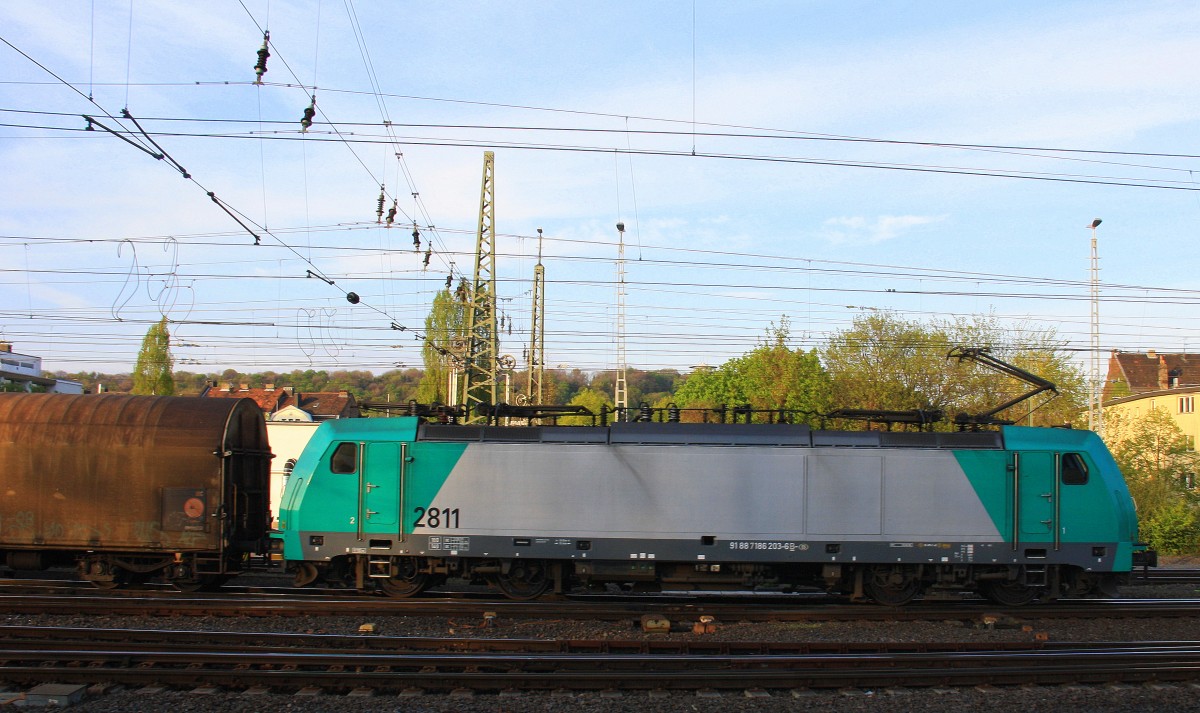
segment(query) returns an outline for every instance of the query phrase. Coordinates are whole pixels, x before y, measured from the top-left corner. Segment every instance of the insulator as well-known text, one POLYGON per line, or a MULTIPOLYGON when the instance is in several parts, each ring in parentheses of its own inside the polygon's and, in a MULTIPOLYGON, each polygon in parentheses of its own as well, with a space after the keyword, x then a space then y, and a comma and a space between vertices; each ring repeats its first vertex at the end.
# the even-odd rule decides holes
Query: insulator
POLYGON ((358 304, 360 301, 360 297, 354 292, 349 292, 346 296, 347 301, 351 304, 358 304))
POLYGON ((419 250, 420 246, 420 234, 418 230, 416 225, 414 223, 414 229, 412 234, 413 238, 414 250, 419 250))
POLYGON ((452 273, 451 275, 447 275, 445 282, 445 288, 448 289, 451 287, 453 278, 452 273))
POLYGON ((377 205, 377 223, 381 222, 383 214, 383 207, 385 200, 384 188, 381 184, 381 192, 378 198, 377 205))
POLYGON ((263 44, 257 52, 258 60, 254 68, 256 75, 256 79, 254 84, 262 85, 262 77, 267 71, 267 60, 270 56, 269 49, 269 32, 264 32, 264 37, 263 44))
POLYGON ((428 268, 431 258, 431 248, 427 248, 424 256, 423 263, 423 267, 428 268))
POLYGON ((315 113, 315 95, 314 95, 310 104, 303 112, 303 116, 300 122, 302 126, 302 131, 306 131, 311 127, 315 113))

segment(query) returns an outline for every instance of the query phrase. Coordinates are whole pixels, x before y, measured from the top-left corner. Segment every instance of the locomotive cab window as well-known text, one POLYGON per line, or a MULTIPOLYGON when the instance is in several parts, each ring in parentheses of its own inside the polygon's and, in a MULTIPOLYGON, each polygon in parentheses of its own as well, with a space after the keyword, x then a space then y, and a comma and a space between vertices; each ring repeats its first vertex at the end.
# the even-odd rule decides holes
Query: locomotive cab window
POLYGON ((1076 453, 1068 453, 1063 455, 1062 460, 1062 469, 1061 480, 1064 485, 1085 485, 1088 481, 1088 469, 1080 454, 1076 453))
POLYGON ((331 472, 335 474, 351 474, 356 472, 357 468, 357 444, 350 442, 345 442, 338 445, 331 456, 330 465, 331 472))

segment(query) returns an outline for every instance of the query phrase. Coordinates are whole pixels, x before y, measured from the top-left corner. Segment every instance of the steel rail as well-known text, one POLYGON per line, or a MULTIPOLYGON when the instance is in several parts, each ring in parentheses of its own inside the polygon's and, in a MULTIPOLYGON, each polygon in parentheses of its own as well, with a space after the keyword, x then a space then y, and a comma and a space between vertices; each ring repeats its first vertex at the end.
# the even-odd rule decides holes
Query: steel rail
POLYGON ((190 650, 163 650, 143 643, 125 646, 110 644, 92 651, 76 647, 44 648, 24 647, 21 642, 0 642, 0 679, 24 684, 35 681, 147 683, 175 685, 262 686, 282 688, 317 687, 340 690, 361 687, 390 691, 411 688, 445 692, 462 687, 487 692, 509 689, 536 690, 652 689, 839 688, 849 686, 913 686, 1083 682, 1098 683, 1195 680, 1200 677, 1200 642, 1165 643, 1148 646, 1126 643, 1011 651, 963 651, 705 655, 687 654, 590 654, 478 652, 445 654, 339 650, 331 652, 223 651, 204 644, 190 650))
POLYGON ((73 595, 0 595, 0 612, 16 614, 98 614, 140 616, 269 616, 364 615, 425 616, 527 619, 564 618, 611 621, 623 621, 650 613, 678 622, 695 622, 704 614, 725 621, 906 621, 938 619, 975 619, 1000 613, 1023 619, 1184 617, 1200 615, 1200 599, 1135 599, 1061 600, 1051 603, 1009 608, 979 601, 925 601, 902 607, 805 601, 783 597, 743 598, 739 601, 666 598, 639 598, 629 601, 554 600, 531 602, 466 599, 425 599, 395 600, 378 597, 345 598, 213 595, 204 597, 174 593, 170 596, 135 596, 94 593, 73 595))

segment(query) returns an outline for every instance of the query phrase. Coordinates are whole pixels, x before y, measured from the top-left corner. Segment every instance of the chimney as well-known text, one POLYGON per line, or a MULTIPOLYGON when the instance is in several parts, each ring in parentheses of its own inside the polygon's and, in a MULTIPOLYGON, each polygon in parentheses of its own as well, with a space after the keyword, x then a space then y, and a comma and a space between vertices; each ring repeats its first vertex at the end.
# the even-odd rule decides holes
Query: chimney
POLYGON ((249 389, 248 384, 243 383, 239 385, 241 391, 248 391, 249 389))
POLYGON ((0 342, 0 352, 7 353, 12 353, 12 347, 11 343, 5 342, 0 342))
POLYGON ((221 388, 220 391, 225 392, 230 392, 232 389, 232 384, 230 383, 224 383, 221 388))
POLYGON ((265 384, 264 388, 266 392, 271 392, 275 391, 275 384, 273 383, 267 383, 269 384, 265 384))
POLYGON ((1169 372, 1165 356, 1160 356, 1159 360, 1157 377, 1158 385, 1158 389, 1163 390, 1170 387, 1169 372))
POLYGON ((1146 354, 1147 358, 1152 360, 1157 358, 1157 355, 1155 350, 1153 349, 1149 349, 1146 354))

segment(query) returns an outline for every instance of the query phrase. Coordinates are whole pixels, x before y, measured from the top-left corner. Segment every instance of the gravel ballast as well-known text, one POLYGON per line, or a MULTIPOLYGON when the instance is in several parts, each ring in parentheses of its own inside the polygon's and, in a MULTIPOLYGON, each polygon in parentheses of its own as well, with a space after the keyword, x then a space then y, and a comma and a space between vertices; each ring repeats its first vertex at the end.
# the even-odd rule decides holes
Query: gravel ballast
MULTIPOLYGON (((310 695, 268 692, 114 689, 95 693, 71 709, 87 713, 122 711, 170 710, 174 713, 293 711, 440 713, 447 711, 492 711, 510 713, 569 710, 585 713, 604 711, 644 713, 754 711, 1006 711, 1200 711, 1200 685, 1182 684, 1147 685, 1039 686, 925 689, 721 691, 684 692, 648 691, 577 693, 448 694, 310 695)), ((597 622, 500 619, 488 626, 473 618, 384 616, 380 617, 136 617, 9 615, 0 617, 4 625, 161 629, 200 631, 248 631, 358 635, 362 624, 372 624, 375 636, 492 637, 527 639, 620 639, 839 642, 906 642, 1147 641, 1200 641, 1200 621, 1180 618, 1146 619, 1038 619, 1036 605, 1012 619, 931 621, 720 623, 714 633, 645 634, 634 622, 597 622)), ((1123 597, 1196 598, 1197 585, 1176 584, 1124 589, 1123 597)), ((20 706, 19 690, 0 688, 0 705, 20 706)))

